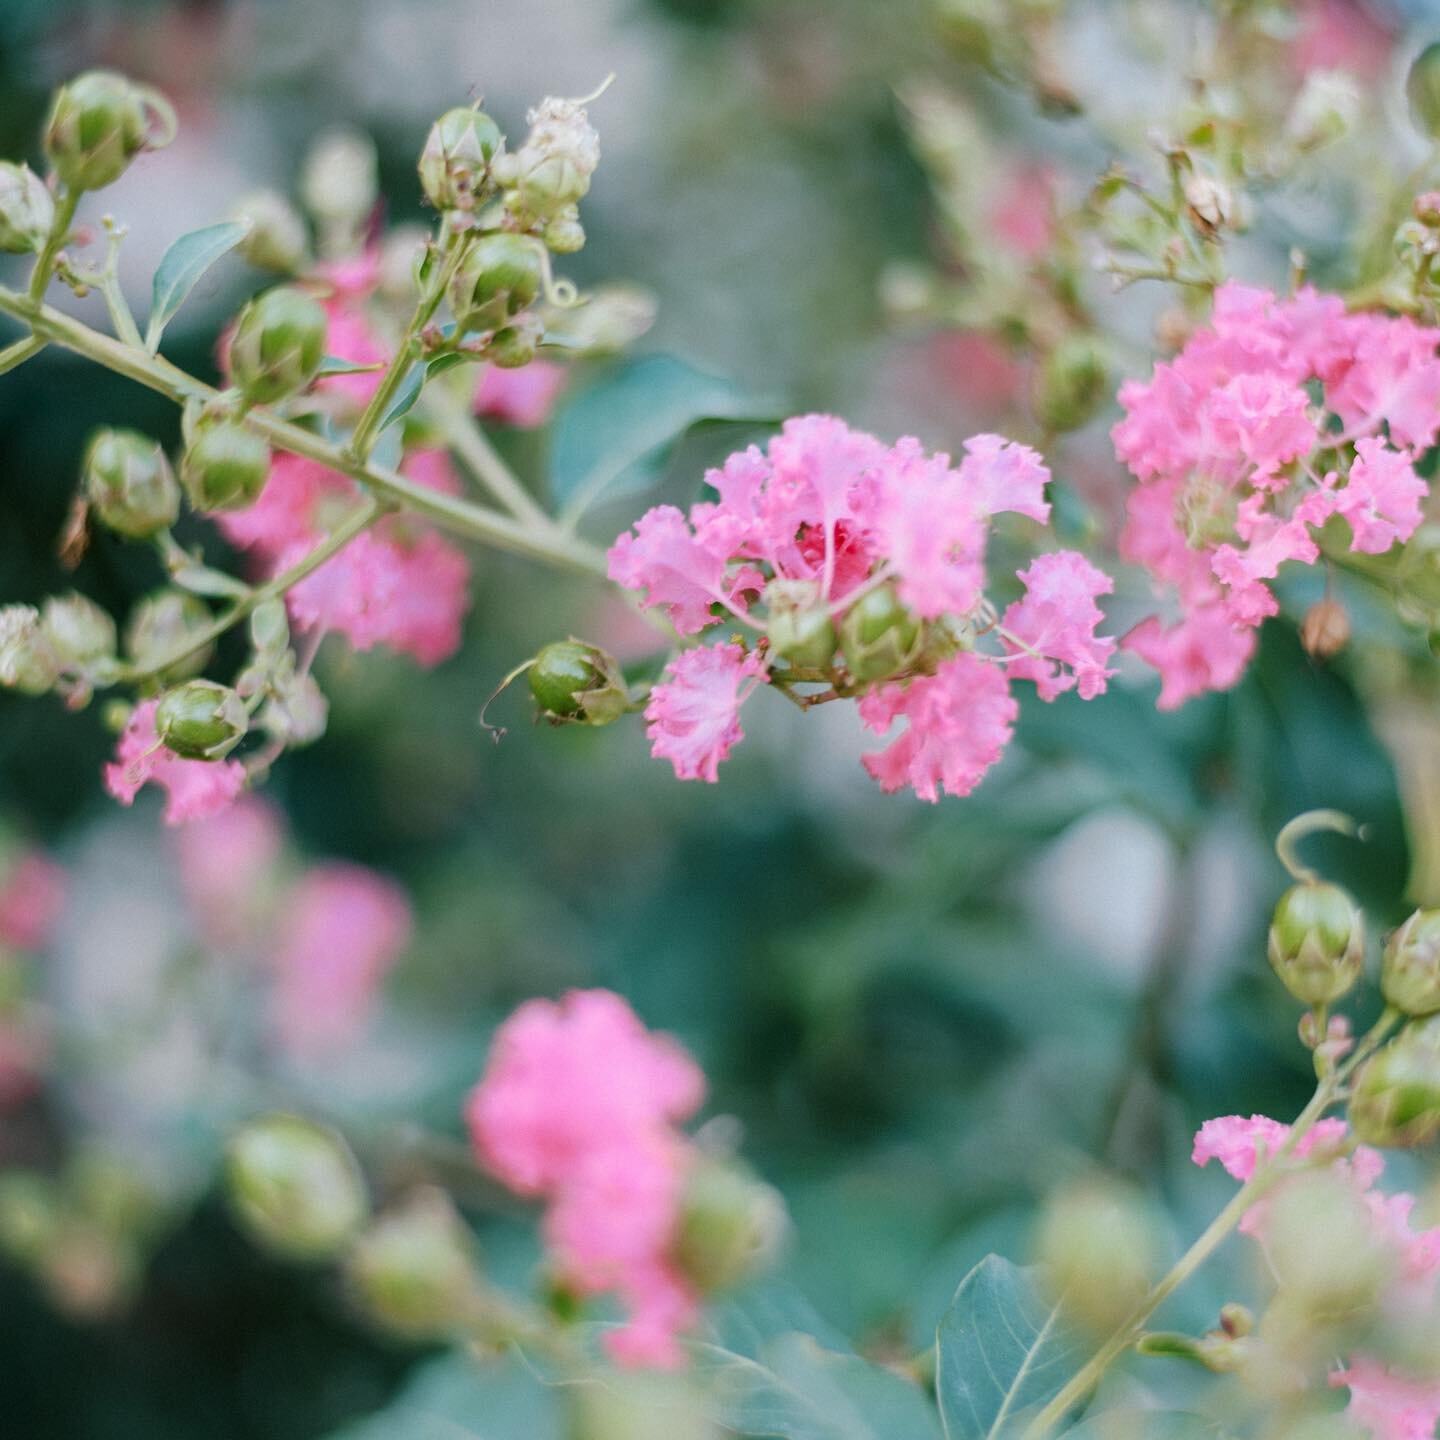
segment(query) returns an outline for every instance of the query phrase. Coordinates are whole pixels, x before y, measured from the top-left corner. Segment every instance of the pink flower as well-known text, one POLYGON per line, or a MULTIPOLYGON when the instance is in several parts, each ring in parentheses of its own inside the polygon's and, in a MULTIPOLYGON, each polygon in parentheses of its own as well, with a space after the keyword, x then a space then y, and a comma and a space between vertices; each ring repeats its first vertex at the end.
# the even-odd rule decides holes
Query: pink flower
POLYGON ((1104 618, 1095 600, 1113 590, 1113 581, 1076 551, 1062 551, 1040 556, 1019 577, 1027 588, 1027 597, 1008 606, 1002 622, 1006 648, 1021 657, 1009 665, 1010 676, 1034 680, 1040 697, 1048 701, 1074 687, 1085 700, 1104 692, 1111 671, 1105 667, 1117 643, 1112 638, 1096 636, 1095 628, 1104 618), (1022 644, 1038 654, 1025 655, 1022 644))
MULTIPOLYGON (((371 252, 354 260, 322 267, 322 276, 330 283, 330 293, 321 299, 329 321, 326 346, 327 354, 358 366, 385 365, 390 358, 388 350, 376 333, 366 313, 366 304, 379 279, 378 257, 371 252)), ((383 379, 383 368, 358 374, 325 377, 316 382, 316 392, 340 396, 357 411, 362 410, 377 391, 383 379)))
POLYGON ((1437 1421, 1440 1417, 1440 1381, 1407 1379, 1390 1371, 1379 1363, 1362 1356, 1352 1359, 1348 1368, 1334 1372, 1329 1380, 1332 1386, 1348 1386, 1350 1394, 1346 1413, 1375 1440, 1433 1440, 1437 1421))
POLYGON ((644 607, 662 606, 680 635, 696 633, 711 623, 711 605, 730 601, 726 579, 726 555, 710 550, 696 540, 684 514, 673 506, 657 506, 640 518, 631 534, 620 535, 608 553, 609 577, 619 585, 644 591, 644 607))
MULTIPOLYGON (((1230 1116, 1206 1121, 1196 1135, 1192 1153, 1192 1162, 1201 1167, 1216 1158, 1231 1177, 1241 1182, 1248 1181, 1254 1174, 1261 1152, 1272 1158, 1288 1138, 1291 1127, 1264 1116, 1256 1115, 1250 1117, 1230 1116)), ((1303 1158, 1319 1147, 1339 1144, 1348 1133, 1344 1120, 1331 1118, 1319 1121, 1298 1143, 1293 1153, 1296 1158, 1303 1158)))
POLYGON ((176 825, 218 814, 233 802, 245 785, 246 773, 243 764, 233 760, 207 761, 182 759, 161 745, 155 730, 156 701, 148 700, 135 707, 117 746, 116 761, 104 767, 106 789, 124 805, 130 806, 139 790, 152 781, 166 791, 167 798, 162 817, 167 825, 176 825))
POLYGON ((536 360, 522 367, 507 369, 492 365, 485 366, 475 393, 474 406, 477 415, 521 428, 533 428, 544 424, 549 418, 556 400, 568 377, 568 368, 552 361, 536 360))
POLYGON ((24 951, 38 951, 44 947, 64 905, 67 876, 62 868, 39 850, 30 849, 21 852, 0 877, 0 944, 24 951))
POLYGON ((242 510, 217 513, 214 517, 222 532, 233 545, 257 551, 262 558, 270 561, 297 546, 313 544, 335 518, 343 517, 355 502, 358 490, 348 478, 314 461, 285 452, 275 454, 265 487, 254 504, 242 510))
POLYGON ((734 643, 684 650, 666 667, 667 680, 655 685, 646 708, 647 732, 655 758, 669 758, 679 779, 701 779, 715 784, 718 764, 727 758, 732 747, 745 737, 738 720, 739 709, 763 678, 763 663, 757 654, 747 654, 740 645, 734 643))
POLYGON ((403 890, 388 878, 358 865, 334 862, 316 867, 303 876, 285 905, 273 964, 278 979, 271 1004, 278 1033, 291 1051, 316 1053, 351 1041, 367 1023, 381 981, 410 941, 413 926, 409 901, 403 890))
POLYGON ((1001 667, 971 654, 962 654, 942 664, 933 676, 919 677, 905 685, 885 684, 863 698, 859 707, 862 721, 873 731, 884 734, 901 715, 909 722, 906 729, 885 751, 863 757, 865 767, 887 793, 910 785, 921 798, 936 803, 941 785, 951 796, 967 796, 1001 755, 1010 738, 1019 711, 1001 667))
POLYGON ((214 943, 222 945, 244 939, 264 902, 283 843, 282 821, 277 809, 259 795, 244 795, 220 813, 192 823, 175 849, 181 885, 203 933, 214 943))
POLYGON ((1360 438, 1347 484, 1336 495, 1335 510, 1349 522, 1352 532, 1352 550, 1362 553, 1381 554, 1398 541, 1408 540, 1422 521, 1422 502, 1429 490, 1406 455, 1390 448, 1382 438, 1360 438))
POLYGON ((1155 617, 1148 618, 1132 629, 1121 641, 1121 648, 1134 653, 1160 673, 1162 684, 1157 706, 1163 710, 1174 709, 1193 697, 1212 691, 1223 691, 1238 683, 1253 654, 1256 642, 1253 631, 1236 625, 1222 606, 1213 605, 1192 609, 1181 622, 1167 628, 1155 617))

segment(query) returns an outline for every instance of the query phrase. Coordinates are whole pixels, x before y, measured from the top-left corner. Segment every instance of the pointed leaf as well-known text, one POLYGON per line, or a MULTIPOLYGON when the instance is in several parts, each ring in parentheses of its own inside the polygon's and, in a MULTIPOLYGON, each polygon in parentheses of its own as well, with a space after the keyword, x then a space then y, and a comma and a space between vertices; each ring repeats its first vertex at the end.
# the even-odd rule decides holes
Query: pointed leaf
POLYGON ((357 363, 337 356, 327 355, 322 361, 317 374, 317 378, 344 376, 382 372, 386 367, 386 362, 382 361, 368 364, 357 363))
POLYGON ((204 275, 214 264, 243 240, 251 228, 247 221, 233 221, 208 226, 182 236, 172 243, 163 256, 153 278, 151 311, 146 334, 146 347, 153 353, 157 348, 164 329, 204 275))
POLYGON ((418 362, 412 364, 380 422, 377 433, 383 433, 409 413, 418 401, 427 375, 426 366, 418 362))

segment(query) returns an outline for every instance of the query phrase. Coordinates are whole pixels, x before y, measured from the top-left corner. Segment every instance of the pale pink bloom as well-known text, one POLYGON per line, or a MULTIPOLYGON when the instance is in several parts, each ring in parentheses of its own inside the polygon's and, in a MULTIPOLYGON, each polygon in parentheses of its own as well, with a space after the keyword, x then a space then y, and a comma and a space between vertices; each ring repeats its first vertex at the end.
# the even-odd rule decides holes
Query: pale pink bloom
POLYGON ((1002 666, 965 652, 943 663, 933 676, 916 677, 906 685, 884 684, 865 696, 859 703, 860 718, 868 728, 883 735, 901 716, 908 722, 905 731, 883 751, 863 757, 865 767, 887 793, 910 786, 920 798, 936 803, 942 784, 947 794, 960 797, 970 793, 1001 755, 1011 736, 1018 711, 1002 666))
POLYGON ((727 557, 698 543, 684 514, 672 505, 654 507, 636 522, 633 532, 620 535, 608 553, 609 578, 622 586, 643 591, 642 606, 661 606, 680 635, 698 632, 711 623, 711 606, 731 599, 726 579, 727 557))
MULTIPOLYGON (((319 273, 327 285, 327 291, 320 299, 329 320, 326 346, 327 354, 355 365, 385 365, 390 358, 388 350, 376 333, 367 315, 366 306, 379 280, 379 253, 371 250, 351 259, 322 266, 319 273)), ((341 396, 357 411, 363 409, 378 389, 383 379, 383 369, 358 374, 325 377, 316 382, 316 391, 341 396)))
MULTIPOLYGON (((1291 1127, 1265 1116, 1255 1115, 1250 1117, 1228 1116, 1206 1121, 1196 1135, 1192 1152, 1192 1162, 1201 1167, 1216 1158, 1231 1177, 1244 1183, 1253 1176, 1261 1155, 1274 1156, 1288 1138, 1291 1127)), ((1320 1121, 1301 1138, 1292 1154, 1297 1158, 1303 1158, 1319 1147, 1338 1144, 1346 1138, 1347 1128, 1344 1120, 1329 1118, 1320 1121)))
POLYGON ((1390 63, 1396 34, 1382 20, 1378 7, 1355 0, 1306 0, 1301 11, 1303 20, 1299 33, 1291 44, 1290 59, 1300 73, 1321 69, 1343 69, 1362 79, 1379 83, 1390 63))
POLYGON ((259 795, 247 794, 218 814, 191 824, 176 847, 181 886, 201 930, 212 943, 223 945, 246 939, 274 881, 274 869, 283 845, 283 825, 278 809, 259 795))
POLYGON ((29 849, 19 854, 0 878, 0 944, 24 951, 37 951, 44 947, 64 905, 67 875, 60 866, 39 850, 29 849))
POLYGON ((1117 644, 1113 638, 1096 636, 1095 629, 1105 618, 1095 600, 1113 590, 1113 581, 1076 551, 1061 551, 1038 556, 1029 568, 1018 573, 1028 594, 1008 607, 1002 621, 1004 645, 1019 657, 1009 664, 1010 677, 1034 680, 1040 698, 1049 701, 1073 687, 1086 700, 1104 692, 1111 671, 1105 667, 1117 644))
POLYGON ((1390 448, 1381 438, 1367 437, 1356 442, 1356 456, 1346 484, 1335 496, 1335 509, 1352 526, 1352 550, 1362 553, 1381 554, 1398 541, 1408 540, 1422 521, 1422 502, 1428 492, 1428 485, 1416 473, 1408 456, 1390 448))
POLYGON ((1211 401, 1210 420, 1218 443, 1239 454, 1254 473, 1253 481, 1266 484, 1282 466, 1313 450, 1318 438, 1314 422, 1309 416, 1309 396, 1284 376, 1269 374, 1241 374, 1216 390, 1211 401))
POLYGON ((732 643, 684 650, 665 668, 667 679, 655 685, 644 712, 653 756, 670 760, 678 778, 716 782, 718 765, 727 758, 731 748, 745 737, 737 716, 741 707, 765 677, 762 658, 732 643))
POLYGON ((104 768, 104 781, 111 794, 125 806, 131 805, 141 787, 154 782, 167 792, 163 820, 171 826, 216 815, 228 807, 243 790, 247 776, 243 765, 233 760, 208 761, 179 758, 160 743, 155 728, 156 700, 148 700, 136 706, 117 744, 116 760, 104 768))
POLYGON ((474 398, 475 414, 521 428, 533 428, 544 424, 550 417, 554 404, 568 377, 568 367, 551 361, 535 360, 524 366, 509 369, 487 364, 480 378, 474 398))
POLYGON ((1325 385, 1325 403, 1339 415, 1349 433, 1376 429, 1383 421, 1393 444, 1421 451, 1433 444, 1440 426, 1440 360, 1435 353, 1440 333, 1409 318, 1358 312, 1347 317, 1346 330, 1352 340, 1349 364, 1325 385))
POLYGON ((1331 1386, 1347 1386, 1350 1393, 1346 1414, 1376 1440, 1433 1440, 1440 1415, 1440 1381, 1410 1379, 1393 1373, 1378 1362, 1359 1355, 1350 1361, 1348 1368, 1336 1371, 1330 1377, 1331 1386))
POLYGON ((352 1042, 369 1020, 381 982, 410 942, 413 926, 411 908, 405 892, 394 881, 359 865, 334 862, 315 867, 303 876, 288 899, 280 919, 276 948, 272 961, 276 982, 271 998, 273 1021, 284 1044, 293 1052, 314 1053, 352 1042))
POLYGON ((1213 605, 1192 609, 1181 621, 1166 628, 1157 617, 1150 617, 1133 628, 1121 641, 1121 648, 1134 653, 1158 672, 1162 682, 1157 706, 1163 710, 1174 709, 1200 694, 1229 689, 1239 681, 1253 654, 1256 644, 1254 631, 1237 626, 1221 606, 1213 605))
POLYGON ((1055 234, 1055 175, 1051 166, 1040 164, 1018 164, 1008 171, 992 198, 988 211, 988 231, 1005 242, 1005 248, 1023 259, 1032 259, 1048 249, 1055 234))
POLYGON ((219 512, 213 517, 226 538, 236 546, 253 550, 269 562, 299 545, 310 545, 355 505, 358 493, 350 479, 312 460, 282 451, 275 455, 265 487, 254 504, 242 510, 219 512))

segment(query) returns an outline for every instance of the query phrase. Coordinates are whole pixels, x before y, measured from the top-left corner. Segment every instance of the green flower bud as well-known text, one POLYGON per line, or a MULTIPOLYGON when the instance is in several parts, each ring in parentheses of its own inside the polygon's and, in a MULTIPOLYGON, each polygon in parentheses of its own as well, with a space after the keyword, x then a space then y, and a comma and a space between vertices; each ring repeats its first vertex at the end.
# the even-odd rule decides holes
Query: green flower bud
MULTIPOLYGON (((149 670, 182 647, 187 640, 208 629, 214 617, 200 597, 180 590, 161 590, 142 600, 133 611, 125 631, 126 656, 140 669, 149 670)), ((188 679, 203 670, 213 650, 213 642, 202 646, 162 672, 157 678, 162 684, 173 685, 188 679)))
POLYGON ((181 460, 181 479, 192 504, 200 511, 240 509, 255 503, 270 473, 271 449, 263 438, 238 421, 220 420, 198 426, 181 460))
POLYGON ((54 221, 54 203, 50 192, 41 179, 25 165, 0 160, 0 250, 9 253, 23 253, 40 250, 48 236, 54 221))
POLYGON ((0 1176, 0 1250, 22 1263, 34 1263, 47 1248, 55 1232, 59 1213, 54 1183, 46 1177, 30 1171, 11 1170, 0 1176))
POLYGON ((230 213, 233 219, 249 223, 249 232, 238 248, 242 256, 254 267, 286 275, 294 274, 305 265, 309 248, 305 221, 293 205, 282 195, 269 190, 250 193, 235 204, 230 213))
POLYGON ((234 382, 250 403, 273 403, 302 391, 313 381, 324 359, 328 325, 324 309, 312 296, 294 286, 278 286, 255 297, 241 310, 230 345, 229 362, 234 382))
POLYGON ((1286 1181, 1267 1201, 1265 1244, 1267 1258, 1282 1288, 1316 1321, 1332 1321, 1372 1307, 1391 1275, 1386 1244, 1378 1236, 1370 1211, 1351 1180, 1331 1170, 1298 1175, 1286 1181))
POLYGON ((249 628, 252 643, 257 653, 264 655, 278 655, 288 648, 290 641, 290 631, 285 602, 279 598, 263 602, 255 608, 250 617, 249 628))
POLYGON ((539 650, 527 673, 530 689, 544 716, 554 724, 574 723, 598 726, 612 723, 629 709, 628 691, 616 661, 606 651, 571 637, 568 641, 553 642, 539 650))
POLYGON ((922 628, 918 621, 901 603, 893 586, 887 583, 862 596, 846 613, 840 625, 840 646, 851 674, 860 681, 881 680, 902 670, 917 656, 922 628))
POLYGON ((301 177, 301 192, 305 205, 319 219, 329 225, 344 228, 358 225, 367 218, 375 205, 379 194, 378 159, 375 146, 367 136, 351 130, 337 129, 322 135, 312 148, 306 160, 301 177))
POLYGON ((1440 1011, 1440 910, 1417 910, 1388 938, 1382 955, 1381 988, 1387 1003, 1409 1015, 1420 1016, 1440 1011))
POLYGON ((723 1428, 706 1414, 706 1399, 685 1376, 652 1371, 617 1370, 606 1373, 603 1382, 566 1387, 567 1440, 722 1440, 735 1432, 723 1428))
POLYGON ((833 620, 815 582, 774 580, 765 587, 764 597, 769 613, 767 628, 772 653, 801 668, 827 669, 833 660, 838 641, 833 620))
POLYGON ((1077 429, 1092 419, 1109 398, 1110 390, 1105 351, 1095 336, 1084 333, 1074 333, 1067 336, 1046 355, 1036 375, 1033 397, 1035 416, 1048 430, 1060 432, 1077 429))
POLYGON ((1413 120, 1422 133, 1433 139, 1440 138, 1440 42, 1434 42, 1421 51, 1412 64, 1406 82, 1406 91, 1413 120))
POLYGON ((88 598, 76 592, 47 599, 42 610, 41 622, 43 631, 53 651, 68 668, 84 670, 113 658, 118 647, 117 627, 111 616, 88 598))
POLYGON ((491 162, 503 145, 503 138, 496 122, 476 107, 457 107, 443 114, 431 128, 418 167, 422 187, 427 198, 437 209, 471 211, 489 186, 491 162))
POLYGON ((58 92, 43 136, 44 149, 61 181, 72 191, 97 190, 115 181, 141 151, 165 145, 173 136, 175 115, 163 98, 116 73, 96 69, 78 76, 58 92), (159 119, 160 131, 152 131, 152 121, 159 119))
POLYGON ((381 296, 398 304, 413 300, 418 288, 418 266, 427 252, 431 237, 430 231, 423 226, 407 224, 394 227, 385 238, 380 251, 378 289, 381 296))
POLYGON ((41 695, 52 689, 62 672, 63 667, 41 625, 39 612, 32 607, 23 605, 0 606, 0 687, 13 689, 27 695, 41 695))
POLYGON ((733 1286, 763 1270, 775 1258, 789 1222, 783 1200, 774 1188, 759 1180, 747 1166, 733 1160, 704 1157, 696 1161, 686 1178, 673 1252, 676 1265, 703 1295, 733 1286))
POLYGON ((542 264, 535 242, 506 232, 483 236, 470 247, 449 287, 450 303, 461 331, 496 329, 532 304, 540 293, 543 277, 542 264))
POLYGON ((1356 1135, 1365 1143, 1382 1147, 1408 1147, 1424 1145, 1440 1134, 1440 1022, 1434 1019, 1409 1027, 1366 1062, 1355 1079, 1349 1113, 1356 1135))
POLYGON ((445 1192, 432 1187, 417 1191, 396 1208, 381 1214, 357 1241, 347 1260, 347 1277, 352 1291, 368 1312, 384 1329, 415 1340, 439 1339, 462 1328, 473 1311, 477 1287, 477 1252, 473 1237, 445 1192))
POLYGON ((543 238, 548 248, 555 254, 566 255, 576 253, 583 248, 586 240, 584 228, 580 221, 577 208, 571 207, 549 220, 543 229, 543 238))
POLYGON ((276 1113, 252 1123, 233 1138, 228 1149, 226 1170, 230 1202, 240 1224, 259 1244, 293 1259, 323 1260, 339 1255, 354 1239, 366 1219, 368 1205, 363 1178, 354 1157, 341 1138, 331 1130, 297 1116, 276 1113))
POLYGON ((571 100, 548 98, 529 115, 531 131, 502 178, 515 189, 506 204, 519 217, 547 219, 569 210, 588 192, 592 175, 599 162, 599 139, 582 106, 571 100))
POLYGON ((175 477, 161 446, 137 431, 121 429, 103 429, 95 434, 85 457, 83 473, 86 497, 93 512, 110 529, 130 539, 147 539, 173 524, 179 515, 180 493, 175 477))
POLYGON ((172 752, 188 759, 212 761, 224 758, 244 737, 248 729, 248 715, 243 702, 233 689, 210 681, 197 679, 170 690, 160 698, 155 715, 156 733, 172 752))
POLYGON ((1291 887, 1277 904, 1269 933, 1268 954, 1271 965, 1292 996, 1306 1005, 1328 1004, 1347 993, 1359 977, 1364 960, 1364 917, 1349 895, 1337 885, 1307 881, 1291 887))

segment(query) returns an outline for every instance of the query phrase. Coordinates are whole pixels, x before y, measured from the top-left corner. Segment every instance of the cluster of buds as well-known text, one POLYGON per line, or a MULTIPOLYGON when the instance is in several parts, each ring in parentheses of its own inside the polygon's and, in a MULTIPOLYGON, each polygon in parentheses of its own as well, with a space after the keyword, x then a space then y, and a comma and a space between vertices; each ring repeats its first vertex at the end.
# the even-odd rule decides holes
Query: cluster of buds
POLYGON ((117 663, 118 634, 114 620, 94 602, 76 592, 48 598, 40 609, 24 605, 0 606, 0 685, 31 696, 59 690, 72 706, 84 705, 97 685, 110 683, 117 663))

